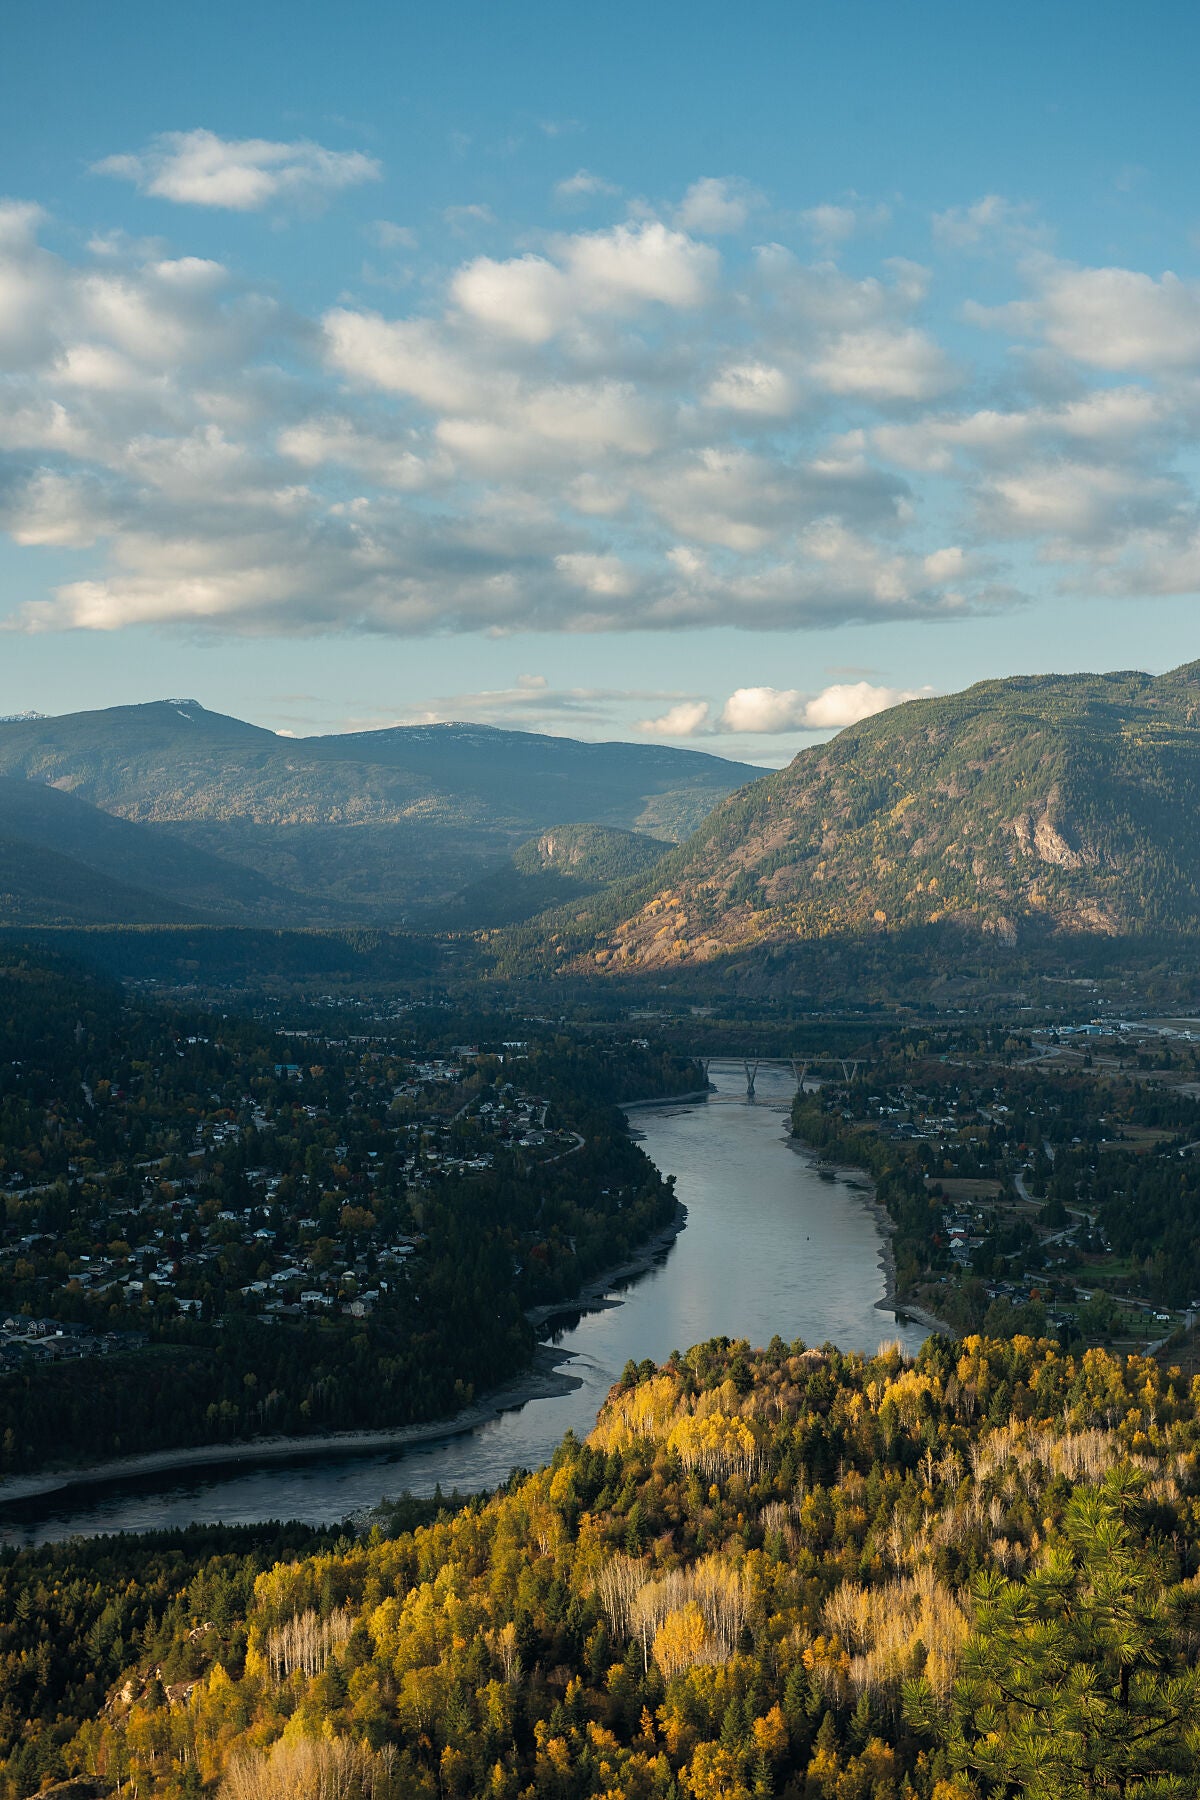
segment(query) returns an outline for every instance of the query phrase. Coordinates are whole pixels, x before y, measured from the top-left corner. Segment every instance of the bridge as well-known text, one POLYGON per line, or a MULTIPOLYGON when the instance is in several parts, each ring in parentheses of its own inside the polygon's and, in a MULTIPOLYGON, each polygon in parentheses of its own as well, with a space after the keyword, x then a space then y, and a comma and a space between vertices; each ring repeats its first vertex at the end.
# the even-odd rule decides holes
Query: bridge
POLYGON ((715 1060, 741 1062, 745 1071, 747 1099, 754 1099, 756 1077, 762 1068, 790 1068, 795 1078, 797 1091, 802 1091, 810 1072, 840 1070, 842 1078, 847 1084, 856 1078, 859 1070, 865 1066, 868 1059, 861 1057, 844 1057, 836 1055, 816 1056, 767 1057, 746 1055, 698 1059, 707 1081, 711 1062, 715 1060))

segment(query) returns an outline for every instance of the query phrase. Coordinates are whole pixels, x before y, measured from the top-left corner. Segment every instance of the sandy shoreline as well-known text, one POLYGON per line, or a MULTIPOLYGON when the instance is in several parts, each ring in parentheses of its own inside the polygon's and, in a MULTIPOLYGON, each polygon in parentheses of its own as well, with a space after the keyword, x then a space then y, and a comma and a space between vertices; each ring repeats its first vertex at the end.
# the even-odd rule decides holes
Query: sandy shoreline
POLYGON ((532 1400, 563 1395, 583 1384, 558 1365, 570 1359, 570 1354, 539 1343, 530 1371, 449 1417, 399 1427, 326 1433, 321 1435, 256 1438, 231 1443, 189 1446, 115 1459, 104 1463, 45 1470, 0 1480, 0 1506, 55 1493, 65 1489, 187 1470, 201 1471, 240 1463, 255 1466, 277 1460, 303 1461, 333 1454, 367 1454, 458 1436, 532 1400))
POLYGON ((914 1303, 897 1298, 895 1258, 892 1243, 896 1229, 894 1222, 878 1198, 874 1184, 867 1172, 857 1165, 843 1164, 823 1159, 817 1150, 803 1139, 789 1134, 787 1142, 792 1150, 813 1160, 819 1167, 829 1169, 845 1179, 849 1176, 856 1178, 851 1185, 875 1219, 880 1235, 879 1266, 884 1279, 884 1295, 874 1303, 877 1310, 890 1313, 899 1320, 910 1319, 930 1330, 957 1338, 961 1334, 948 1323, 914 1303))

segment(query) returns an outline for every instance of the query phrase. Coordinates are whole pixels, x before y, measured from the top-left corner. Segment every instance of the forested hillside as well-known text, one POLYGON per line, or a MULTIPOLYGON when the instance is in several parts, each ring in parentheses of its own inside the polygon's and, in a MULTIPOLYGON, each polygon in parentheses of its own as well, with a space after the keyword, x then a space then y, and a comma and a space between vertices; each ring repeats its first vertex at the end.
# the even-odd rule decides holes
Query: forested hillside
POLYGON ((647 872, 668 852, 670 846, 659 838, 605 826, 575 823, 547 829, 523 844, 501 865, 472 883, 449 902, 429 912, 431 925, 462 930, 487 930, 526 920, 565 901, 576 903, 597 892, 647 872))
POLYGON ((11 1556, 2 1572, 3 1738, 7 1795, 28 1796, 44 1781, 78 1772, 147 1796, 218 1793, 228 1800, 358 1799, 681 1800, 965 1800, 966 1795, 1147 1796, 1194 1792, 1200 1710, 1195 1661, 1200 1609, 1200 1389, 1152 1362, 973 1338, 958 1346, 934 1338, 914 1366, 887 1349, 870 1358, 775 1341, 763 1352, 723 1339, 625 1374, 585 1444, 568 1437, 548 1468, 418 1530, 373 1534, 263 1569, 261 1555, 168 1554, 160 1543, 97 1554, 83 1545, 11 1556))
POLYGON ((514 940, 514 954, 581 970, 666 969, 796 940, 903 935, 918 930, 988 937, 1009 945, 1058 933, 1193 937, 1200 928, 1200 664, 1156 678, 1137 673, 1019 678, 987 682, 951 697, 914 701, 877 715, 798 755, 790 765, 722 803, 689 842, 673 852, 646 879, 547 920, 537 946, 528 932, 514 940))
POLYGON ((0 923, 151 923, 197 919, 283 921, 296 915, 300 902, 245 868, 197 848, 169 833, 114 816, 78 797, 38 781, 0 776, 0 923))
POLYGON ((99 873, 94 867, 42 845, 0 834, 0 925, 24 928, 184 922, 190 915, 186 909, 165 896, 137 888, 125 881, 99 873))

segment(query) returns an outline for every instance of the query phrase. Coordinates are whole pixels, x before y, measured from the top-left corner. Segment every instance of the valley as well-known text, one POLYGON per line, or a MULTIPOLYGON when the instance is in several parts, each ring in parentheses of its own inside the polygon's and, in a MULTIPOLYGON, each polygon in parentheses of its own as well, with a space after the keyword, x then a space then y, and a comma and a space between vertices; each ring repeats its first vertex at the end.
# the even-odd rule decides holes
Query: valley
MULTIPOLYGON (((0 949, 0 1794, 266 1800, 340 1784, 349 1799, 573 1800, 973 1800, 995 1744, 976 1733, 972 1682, 998 1680, 1007 1642, 989 1606, 1042 1607, 1049 1554, 1090 1621, 1093 1529, 1157 1646, 1139 1694, 1193 1681, 1194 1369, 1200 1365, 1200 1065, 1190 671, 1008 683, 893 708, 766 775, 719 759, 438 727, 302 749, 184 702, 0 727, 6 877, 0 949)), ((1166 1779, 1191 1765, 1185 1740, 1165 1728, 1146 1767, 1166 1779)), ((1109 1679, 1102 1634, 1083 1623, 1073 1662, 1109 1679)), ((1116 1733, 1115 1767, 1145 1756, 1116 1733)))
POLYGON ((1200 1800, 1200 224, 1191 156, 1200 44, 1196 7, 600 4, 66 3, 6 9, 0 67, 0 1744, 0 1800, 1200 1800))

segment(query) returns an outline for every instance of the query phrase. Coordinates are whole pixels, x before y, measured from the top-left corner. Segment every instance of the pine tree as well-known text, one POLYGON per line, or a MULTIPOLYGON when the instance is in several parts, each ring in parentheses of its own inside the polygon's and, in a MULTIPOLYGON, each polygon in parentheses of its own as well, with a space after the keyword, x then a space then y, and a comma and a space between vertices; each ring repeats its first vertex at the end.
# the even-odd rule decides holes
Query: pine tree
POLYGON ((1172 1584, 1163 1555, 1138 1539, 1136 1485, 1119 1473, 1075 1494, 1066 1511, 1061 1534, 1025 1581, 984 1576, 976 1589, 976 1628, 965 1648, 946 1720, 924 1680, 908 1684, 905 1707, 916 1724, 943 1728, 953 1765, 977 1778, 987 1795, 1040 1800, 1149 1800, 1150 1796, 1195 1795, 1200 1777, 1200 1670, 1189 1665, 1184 1613, 1194 1598, 1191 1584, 1172 1584))

